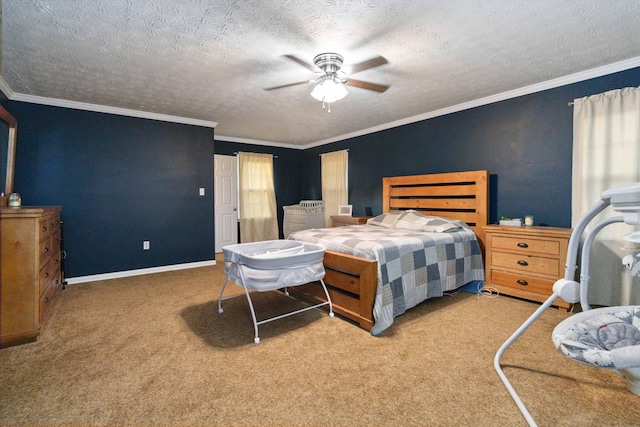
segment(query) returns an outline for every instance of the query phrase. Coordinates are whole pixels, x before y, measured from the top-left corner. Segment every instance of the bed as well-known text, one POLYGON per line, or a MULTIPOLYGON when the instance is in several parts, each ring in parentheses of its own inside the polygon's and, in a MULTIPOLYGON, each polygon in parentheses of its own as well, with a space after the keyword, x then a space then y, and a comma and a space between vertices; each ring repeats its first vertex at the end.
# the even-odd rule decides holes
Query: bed
MULTIPOLYGON (((375 335, 379 335, 391 326, 394 318, 426 299, 440 296, 447 291, 463 288, 479 290, 484 280, 482 254, 484 250, 484 234, 481 226, 488 224, 489 174, 486 170, 382 178, 383 213, 370 222, 396 221, 392 215, 417 216, 434 216, 459 225, 443 232, 424 232, 412 229, 414 225, 409 221, 408 229, 400 231, 404 247, 387 241, 388 230, 395 228, 371 224, 327 229, 299 230, 288 237, 291 239, 323 244, 327 249, 324 256, 325 279, 335 312, 375 335), (363 232, 374 233, 369 237, 380 244, 362 242, 353 234, 363 232), (418 258, 422 273, 409 264, 418 258), (384 246, 367 254, 364 248, 384 246), (429 272, 427 279, 424 272, 429 272)), ((318 302, 326 299, 323 289, 315 282, 291 289, 300 297, 318 302)))

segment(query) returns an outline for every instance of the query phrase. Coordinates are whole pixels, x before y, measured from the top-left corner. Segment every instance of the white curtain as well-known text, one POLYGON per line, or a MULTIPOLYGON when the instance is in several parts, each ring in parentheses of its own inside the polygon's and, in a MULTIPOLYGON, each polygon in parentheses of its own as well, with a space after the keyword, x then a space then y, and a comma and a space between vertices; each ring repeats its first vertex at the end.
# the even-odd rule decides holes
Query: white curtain
POLYGON ((326 153, 321 155, 322 198, 324 205, 325 227, 331 227, 331 222, 330 215, 338 215, 338 206, 348 204, 348 197, 347 193, 348 183, 348 150, 335 151, 337 152, 326 153))
MULTIPOLYGON (((572 222, 574 226, 582 215, 599 199, 602 191, 621 184, 640 181, 640 88, 625 88, 574 100, 574 125, 572 191, 572 222)), ((630 275, 628 270, 622 264, 621 259, 626 253, 619 248, 624 245, 620 237, 638 228, 622 224, 614 224, 606 227, 600 232, 592 247, 589 272, 589 303, 593 305, 633 305, 640 304, 640 280, 630 275)), ((602 219, 621 215, 609 208, 591 223, 591 228, 602 219)))
POLYGON ((279 239, 278 231, 277 210, 274 185, 273 162, 273 156, 269 154, 262 154, 238 152, 239 168, 239 198, 240 220, 240 239, 242 243, 279 239))

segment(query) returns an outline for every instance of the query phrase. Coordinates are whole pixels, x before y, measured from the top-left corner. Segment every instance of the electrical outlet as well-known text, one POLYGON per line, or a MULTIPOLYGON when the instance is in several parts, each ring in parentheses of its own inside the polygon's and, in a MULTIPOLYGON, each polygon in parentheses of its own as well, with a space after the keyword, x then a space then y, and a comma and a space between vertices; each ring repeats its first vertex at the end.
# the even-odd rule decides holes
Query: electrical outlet
POLYGON ((143 241, 143 250, 149 250, 150 248, 150 242, 148 241, 143 241))
POLYGON ((204 196, 205 194, 205 188, 199 188, 199 194, 200 196, 204 196))

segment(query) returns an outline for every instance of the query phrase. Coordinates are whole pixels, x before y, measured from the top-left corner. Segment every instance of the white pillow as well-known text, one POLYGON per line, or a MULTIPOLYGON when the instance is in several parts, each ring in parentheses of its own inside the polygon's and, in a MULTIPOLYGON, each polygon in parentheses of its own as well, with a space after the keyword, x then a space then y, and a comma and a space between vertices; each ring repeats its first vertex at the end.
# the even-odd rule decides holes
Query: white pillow
POLYGON ((463 227, 463 223, 459 221, 441 217, 425 215, 415 210, 406 210, 395 222, 394 228, 405 229, 429 232, 445 232, 458 230, 463 227))
POLYGON ((384 213, 375 217, 368 219, 367 222, 368 225, 374 225, 389 228, 395 228, 395 224, 397 220, 404 212, 391 212, 387 213, 384 213))

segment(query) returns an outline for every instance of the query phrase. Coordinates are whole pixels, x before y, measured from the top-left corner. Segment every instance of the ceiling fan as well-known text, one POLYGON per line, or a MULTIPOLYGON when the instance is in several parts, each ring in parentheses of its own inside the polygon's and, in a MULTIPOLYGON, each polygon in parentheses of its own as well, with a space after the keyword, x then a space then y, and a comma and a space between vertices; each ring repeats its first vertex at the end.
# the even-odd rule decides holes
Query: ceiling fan
POLYGON ((347 93, 344 85, 356 87, 381 93, 386 91, 389 86, 349 78, 347 74, 353 74, 383 65, 389 63, 384 57, 378 56, 362 62, 348 66, 347 65, 343 71, 342 66, 344 60, 342 56, 336 53, 322 53, 314 57, 313 61, 313 65, 293 55, 283 55, 287 58, 315 73, 320 75, 317 79, 301 81, 273 87, 265 88, 265 90, 272 90, 284 88, 292 86, 312 83, 316 84, 311 94, 315 98, 323 102, 323 109, 325 103, 329 105, 329 113, 331 103, 343 98, 347 93))

